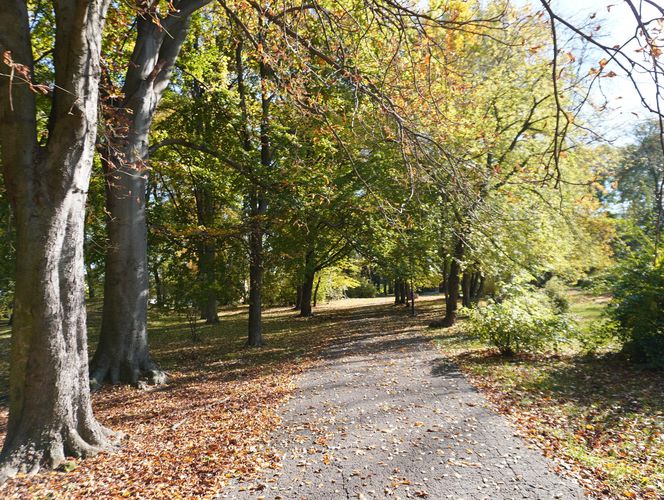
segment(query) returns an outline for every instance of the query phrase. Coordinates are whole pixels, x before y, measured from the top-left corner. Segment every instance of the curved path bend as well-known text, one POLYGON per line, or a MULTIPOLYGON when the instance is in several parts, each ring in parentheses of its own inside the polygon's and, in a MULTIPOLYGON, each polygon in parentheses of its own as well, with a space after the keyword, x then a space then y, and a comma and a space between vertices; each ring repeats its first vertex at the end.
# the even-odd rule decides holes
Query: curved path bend
POLYGON ((323 361, 299 377, 295 396, 282 409, 283 423, 272 439, 272 446, 282 454, 282 468, 252 482, 231 484, 218 498, 306 499, 310 500, 355 498, 504 499, 583 499, 583 490, 573 480, 556 475, 552 469, 554 464, 522 440, 504 417, 491 410, 483 396, 475 390, 454 365, 442 357, 422 331, 421 322, 404 321, 398 331, 378 314, 372 316, 361 312, 343 316, 348 328, 346 338, 325 352, 323 361))

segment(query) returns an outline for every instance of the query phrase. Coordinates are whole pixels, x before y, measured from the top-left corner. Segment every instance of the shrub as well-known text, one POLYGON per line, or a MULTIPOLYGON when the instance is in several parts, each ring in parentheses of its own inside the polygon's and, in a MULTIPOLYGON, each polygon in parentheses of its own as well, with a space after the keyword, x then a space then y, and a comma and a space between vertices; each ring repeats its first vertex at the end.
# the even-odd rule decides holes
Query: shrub
POLYGON ((656 368, 664 368, 664 260, 660 259, 657 264, 652 264, 652 255, 644 253, 625 260, 619 269, 613 284, 613 299, 609 312, 610 316, 621 324, 621 337, 624 352, 634 361, 656 368))
POLYGON ((363 278, 357 286, 348 289, 346 293, 347 297, 352 298, 374 298, 378 294, 378 290, 376 288, 373 283, 368 280, 363 278))
POLYGON ((544 291, 554 307, 557 313, 564 313, 568 312, 570 307, 569 300, 567 293, 567 288, 563 282, 557 277, 553 277, 545 284, 544 291))
POLYGON ((597 353, 599 350, 608 346, 620 338, 621 332, 621 324, 614 320, 605 318, 594 322, 587 328, 579 330, 576 338, 584 352, 589 355, 597 353))
POLYGON ((510 288, 499 300, 491 301, 484 307, 471 310, 469 317, 470 332, 481 339, 494 345, 503 355, 511 355, 518 352, 531 352, 540 351, 550 346, 554 346, 561 340, 570 335, 574 329, 574 323, 567 315, 558 314, 546 294, 529 288, 510 288))

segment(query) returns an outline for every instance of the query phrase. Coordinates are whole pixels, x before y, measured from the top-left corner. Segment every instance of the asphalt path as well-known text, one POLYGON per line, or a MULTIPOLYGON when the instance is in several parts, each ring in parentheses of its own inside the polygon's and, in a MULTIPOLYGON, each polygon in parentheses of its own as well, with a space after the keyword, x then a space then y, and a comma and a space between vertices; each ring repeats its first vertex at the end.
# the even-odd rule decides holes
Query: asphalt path
POLYGON ((271 444, 282 456, 282 469, 268 471, 264 476, 249 482, 232 483, 219 498, 305 499, 387 498, 472 499, 560 499, 583 498, 583 491, 574 480, 553 473, 554 464, 516 435, 515 430, 505 418, 491 409, 482 395, 472 387, 455 365, 443 357, 420 327, 394 329, 392 321, 381 323, 381 317, 358 314, 348 320, 348 339, 327 350, 322 361, 299 377, 296 394, 282 409, 282 424, 272 437, 271 444))

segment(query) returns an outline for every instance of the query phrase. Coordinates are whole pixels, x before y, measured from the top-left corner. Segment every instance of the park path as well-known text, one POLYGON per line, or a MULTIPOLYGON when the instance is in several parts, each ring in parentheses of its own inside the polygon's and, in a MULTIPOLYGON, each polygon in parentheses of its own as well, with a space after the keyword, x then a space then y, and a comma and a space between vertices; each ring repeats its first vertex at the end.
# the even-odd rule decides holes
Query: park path
POLYGON ((299 377, 295 396, 282 409, 283 423, 272 439, 272 445, 282 456, 282 468, 251 482, 231 484, 218 498, 319 499, 369 498, 490 499, 527 498, 532 499, 583 498, 580 485, 551 471, 553 464, 519 437, 504 417, 491 410, 483 396, 476 391, 454 365, 442 357, 422 331, 422 325, 406 321, 397 329, 389 318, 358 312, 343 319, 348 335, 325 352, 322 361, 299 377))

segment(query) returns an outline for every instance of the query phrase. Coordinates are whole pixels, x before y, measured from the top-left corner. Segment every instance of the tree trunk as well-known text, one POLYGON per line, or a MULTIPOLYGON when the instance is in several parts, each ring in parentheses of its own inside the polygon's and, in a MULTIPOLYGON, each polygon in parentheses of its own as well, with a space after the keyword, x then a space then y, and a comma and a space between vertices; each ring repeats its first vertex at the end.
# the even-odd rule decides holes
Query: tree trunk
POLYGON ((296 287, 296 299, 295 301, 294 310, 300 310, 301 308, 302 300, 303 288, 301 284, 296 287))
POLYGON ((462 303, 463 307, 471 307, 471 302, 472 274, 468 271, 464 271, 462 278, 462 303))
POLYGON ((314 277, 314 272, 310 272, 305 275, 304 281, 302 285, 302 295, 300 311, 300 317, 308 317, 312 316, 312 296, 314 277))
POLYGON ((413 284, 411 279, 410 288, 409 286, 410 292, 411 316, 412 315, 413 317, 416 316, 415 305, 415 292, 413 284))
POLYGON ((205 294, 205 297, 201 309, 201 319, 205 320, 206 324, 219 324, 218 307, 218 302, 216 294, 214 289, 208 289, 205 294))
POLYGON ((313 294, 313 307, 316 308, 317 306, 317 300, 320 284, 321 280, 321 276, 318 276, 318 279, 317 279, 315 288, 313 294))
MULTIPOLYGON (((262 302, 263 264, 264 258, 263 251, 263 219, 267 211, 267 202, 265 194, 259 186, 255 186, 250 196, 251 215, 252 219, 250 238, 250 288, 248 338, 248 346, 262 346, 262 302)), ((267 169, 272 165, 272 155, 270 143, 270 118, 269 114, 270 102, 267 89, 268 71, 263 55, 259 62, 259 69, 261 93, 260 153, 261 157, 261 165, 267 169)), ((238 70, 238 84, 240 89, 242 102, 242 111, 245 128, 245 146, 250 147, 248 131, 249 127, 244 86, 244 72, 242 62, 242 45, 240 44, 236 53, 238 70)), ((258 40, 263 43, 263 30, 258 40)), ((260 24, 262 29, 262 20, 260 24)))
POLYGON ((165 383, 165 374, 159 370, 149 355, 147 332, 147 311, 149 295, 147 245, 146 200, 146 162, 148 154, 148 136, 156 108, 169 82, 175 62, 188 31, 192 11, 203 5, 189 4, 174 16, 167 17, 159 26, 147 15, 140 18, 137 24, 137 38, 125 79, 122 102, 113 103, 110 119, 116 122, 118 130, 128 129, 127 133, 117 137, 110 137, 104 163, 107 175, 107 201, 109 248, 107 253, 105 269, 106 274, 102 326, 99 343, 91 364, 91 383, 96 384, 106 382, 135 384, 144 377, 152 384, 165 383))
POLYGON ((443 278, 439 291, 445 295, 445 297, 447 297, 449 288, 448 285, 448 263, 446 258, 443 264, 443 278))
MULTIPOLYGON (((218 303, 216 291, 216 255, 215 240, 207 233, 202 235, 202 238, 198 245, 198 265, 199 279, 203 285, 201 301, 201 315, 207 324, 215 324, 219 323, 218 311, 218 303)), ((199 226, 207 228, 214 224, 215 209, 212 197, 211 188, 205 185, 195 187, 195 194, 197 209, 197 218, 199 226)))
POLYGON ((454 258, 451 260, 449 273, 447 281, 448 285, 448 292, 446 295, 446 309, 445 316, 442 322, 443 326, 448 327, 452 326, 456 323, 459 293, 460 275, 460 263, 463 258, 464 252, 464 247, 463 242, 460 241, 456 243, 454 258))
POLYGON ((400 279, 399 283, 400 289, 400 304, 405 305, 406 305, 406 299, 407 295, 406 284, 405 280, 401 279, 400 279))
POLYGON ((394 298, 395 296, 394 302, 397 306, 400 302, 400 287, 399 280, 395 278, 394 285, 394 298))
POLYGON ((147 228, 145 218, 145 177, 116 158, 115 165, 106 167, 108 179, 107 186, 107 230, 110 244, 106 255, 104 297, 100 340, 91 363, 91 383, 95 386, 104 382, 137 384, 140 379, 147 377, 150 383, 164 383, 165 377, 152 360, 149 353, 147 331, 147 312, 149 293, 147 251, 147 228))
MULTIPOLYGON (((101 37, 108 0, 91 0, 87 2, 55 1, 56 43, 53 54, 56 85, 49 123, 48 145, 42 149, 37 142, 35 93, 25 84, 15 84, 12 90, 8 78, 0 79, 0 157, 5 183, 16 221, 17 260, 14 321, 10 359, 9 414, 6 437, 0 456, 0 483, 20 471, 35 472, 42 466, 56 467, 68 457, 89 455, 110 447, 115 435, 96 421, 92 411, 89 388, 85 296, 84 226, 86 201, 93 158, 97 121, 99 69, 101 37)), ((10 50, 13 61, 31 68, 33 62, 26 2, 4 1, 0 3, 0 54, 10 50)))
POLYGON ((473 291, 472 296, 472 301, 476 303, 480 300, 484 293, 485 276, 483 274, 479 273, 478 272, 479 277, 477 282, 477 286, 475 290, 473 291))
POLYGON ((470 299, 472 303, 477 303, 480 299, 483 293, 484 281, 485 279, 483 275, 480 271, 476 271, 478 272, 473 273, 473 278, 471 282, 470 299))
POLYGON ((263 238, 262 229, 259 223, 255 223, 249 238, 250 240, 250 280, 249 303, 248 345, 256 347, 263 345, 262 332, 262 299, 263 261, 263 238))

